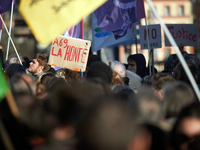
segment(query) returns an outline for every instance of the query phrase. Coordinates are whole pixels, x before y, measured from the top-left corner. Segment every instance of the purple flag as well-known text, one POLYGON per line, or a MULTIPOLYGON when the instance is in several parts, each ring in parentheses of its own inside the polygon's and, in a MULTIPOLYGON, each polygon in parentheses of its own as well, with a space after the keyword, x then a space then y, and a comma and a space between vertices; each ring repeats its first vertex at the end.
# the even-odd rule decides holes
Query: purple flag
POLYGON ((83 24, 83 20, 77 24, 65 32, 63 35, 64 36, 77 38, 84 39, 84 30, 83 32, 84 29, 83 24))
POLYGON ((105 3, 94 12, 95 15, 97 19, 97 25, 101 28, 103 32, 107 33, 108 32, 113 32, 115 39, 117 39, 124 36, 131 27, 132 25, 132 23, 134 23, 145 17, 144 2, 143 0, 109 0, 105 3))
POLYGON ((9 10, 11 10, 12 2, 12 0, 0 0, 0 14, 1 14, 9 10))

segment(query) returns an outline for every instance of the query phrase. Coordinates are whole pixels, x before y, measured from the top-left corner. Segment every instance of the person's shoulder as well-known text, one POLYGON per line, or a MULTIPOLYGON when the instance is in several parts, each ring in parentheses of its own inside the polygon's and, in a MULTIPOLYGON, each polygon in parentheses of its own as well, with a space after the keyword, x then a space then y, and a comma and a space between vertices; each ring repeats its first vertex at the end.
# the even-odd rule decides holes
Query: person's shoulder
POLYGON ((142 79, 140 76, 133 72, 129 70, 126 70, 126 74, 129 79, 133 79, 133 78, 141 81, 142 79))
POLYGON ((35 79, 36 79, 37 76, 36 76, 32 74, 28 71, 28 67, 25 71, 25 73, 35 79))

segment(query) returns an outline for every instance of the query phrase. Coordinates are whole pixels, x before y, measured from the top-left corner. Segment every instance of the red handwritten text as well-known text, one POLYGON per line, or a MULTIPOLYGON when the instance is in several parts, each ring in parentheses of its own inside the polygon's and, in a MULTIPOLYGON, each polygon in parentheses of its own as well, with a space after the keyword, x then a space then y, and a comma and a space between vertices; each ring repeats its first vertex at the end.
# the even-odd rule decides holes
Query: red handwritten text
POLYGON ((85 63, 85 57, 87 56, 88 50, 89 49, 80 48, 82 47, 77 47, 72 45, 68 45, 68 40, 66 39, 60 39, 60 41, 57 39, 55 39, 52 45, 53 45, 51 53, 51 55, 59 57, 62 57, 63 55, 62 53, 64 53, 64 59, 66 61, 74 62, 78 62, 85 63), (53 47, 57 47, 58 50, 54 50, 56 49, 53 47))
POLYGON ((176 32, 174 31, 174 27, 172 26, 168 26, 168 28, 170 32, 174 39, 181 38, 186 39, 192 41, 196 41, 197 39, 197 38, 196 34, 189 33, 186 29, 185 31, 183 27, 179 30, 176 32))

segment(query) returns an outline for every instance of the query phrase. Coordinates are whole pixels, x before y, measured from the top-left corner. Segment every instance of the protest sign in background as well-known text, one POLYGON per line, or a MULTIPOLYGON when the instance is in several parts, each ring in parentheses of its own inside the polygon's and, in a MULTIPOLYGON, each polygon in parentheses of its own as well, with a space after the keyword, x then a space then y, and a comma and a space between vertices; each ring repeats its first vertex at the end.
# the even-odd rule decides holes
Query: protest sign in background
MULTIPOLYGON (((185 46, 199 46, 198 39, 198 28, 197 24, 166 24, 166 25, 175 41, 177 45, 181 44, 181 43, 185 46)), ((166 36, 166 33, 165 35, 165 46, 171 46, 171 44, 166 36)))
POLYGON ((105 2, 107 0, 97 0, 99 1, 91 0, 20 0, 19 10, 21 14, 31 30, 36 39, 39 43, 44 45, 49 44, 57 37, 55 36, 61 35, 68 29, 79 22, 82 18, 88 15, 105 2))
POLYGON ((90 41, 79 39, 69 37, 59 36, 53 41, 49 57, 49 61, 48 63, 53 66, 71 69, 72 70, 84 72, 86 68, 89 52, 91 44, 91 41, 90 41))
POLYGON ((140 26, 140 39, 141 49, 148 49, 148 39, 147 34, 148 32, 149 40, 149 48, 152 49, 156 48, 160 48, 162 47, 161 40, 161 28, 159 24, 154 24, 156 25, 148 25, 146 29, 146 26, 140 26))

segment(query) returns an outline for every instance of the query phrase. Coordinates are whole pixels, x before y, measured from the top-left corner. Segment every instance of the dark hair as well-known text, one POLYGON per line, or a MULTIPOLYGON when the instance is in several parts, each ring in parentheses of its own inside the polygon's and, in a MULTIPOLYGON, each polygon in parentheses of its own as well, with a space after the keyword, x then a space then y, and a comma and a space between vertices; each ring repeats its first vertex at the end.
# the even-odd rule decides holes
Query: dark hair
POLYGON ((5 70, 5 73, 9 79, 14 75, 17 73, 25 73, 25 69, 21 64, 15 63, 11 63, 13 64, 8 65, 5 70))
POLYGON ((178 117, 179 114, 181 110, 182 109, 187 106, 191 104, 191 103, 195 101, 196 97, 194 92, 190 86, 186 83, 182 81, 175 81, 177 82, 173 82, 166 85, 163 90, 163 108, 165 115, 166 118, 173 117, 178 117))
POLYGON ((111 68, 106 64, 100 61, 96 61, 98 62, 95 62, 91 64, 87 73, 86 78, 90 79, 93 78, 99 78, 103 80, 105 82, 109 84, 111 83, 113 75, 112 72, 111 68))
POLYGON ((135 61, 137 66, 137 70, 136 74, 137 74, 141 77, 143 78, 146 74, 147 76, 146 67, 146 62, 145 58, 143 54, 136 54, 132 55, 129 55, 129 58, 128 56, 127 61, 135 61))
POLYGON ((45 74, 41 75, 40 79, 40 83, 43 84, 45 84, 49 78, 54 77, 56 76, 54 74, 50 72, 46 72, 45 74))
POLYGON ((153 87, 157 90, 161 90, 164 86, 165 85, 170 82, 176 81, 175 80, 171 75, 164 73, 157 73, 153 75, 152 78, 152 83, 153 87))
POLYGON ((101 61, 101 58, 97 55, 91 54, 90 56, 89 54, 87 65, 87 67, 91 67, 90 66, 93 62, 100 61, 101 61))
POLYGON ((133 90, 127 85, 119 84, 114 85, 112 87, 112 91, 114 95, 114 98, 121 100, 128 101, 133 101, 135 94, 133 90))
POLYGON ((191 143, 193 143, 192 139, 191 138, 195 139, 195 137, 187 137, 189 136, 185 133, 184 132, 181 127, 184 119, 189 118, 198 118, 196 119, 200 120, 200 106, 199 102, 195 102, 190 105, 182 109, 170 133, 169 140, 170 144, 169 145, 174 149, 179 150, 181 146, 183 143, 188 144, 189 147, 191 143))
POLYGON ((44 66, 43 72, 44 71, 48 71, 50 67, 48 64, 48 56, 45 54, 40 53, 36 54, 33 58, 33 59, 37 59, 37 61, 38 61, 40 66, 44 66))
MULTIPOLYGON (((191 85, 190 81, 181 63, 180 63, 175 67, 174 72, 174 74, 173 75, 176 80, 180 80, 185 82, 189 84, 190 85, 191 85)), ((187 63, 188 66, 196 82, 198 82, 198 80, 199 80, 197 67, 193 64, 191 63, 187 63)))
POLYGON ((72 86, 75 82, 80 82, 80 74, 78 72, 71 70, 67 68, 63 68, 59 70, 58 69, 57 73, 60 77, 64 78, 68 84, 68 85, 72 86))

